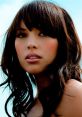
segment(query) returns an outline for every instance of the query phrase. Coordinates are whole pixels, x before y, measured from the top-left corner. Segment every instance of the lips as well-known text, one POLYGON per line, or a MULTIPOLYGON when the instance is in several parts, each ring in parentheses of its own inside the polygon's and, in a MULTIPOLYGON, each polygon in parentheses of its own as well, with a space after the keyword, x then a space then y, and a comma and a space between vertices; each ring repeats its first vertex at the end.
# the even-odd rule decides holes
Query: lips
POLYGON ((42 57, 36 54, 28 54, 25 58, 28 63, 35 63, 39 61, 42 57))

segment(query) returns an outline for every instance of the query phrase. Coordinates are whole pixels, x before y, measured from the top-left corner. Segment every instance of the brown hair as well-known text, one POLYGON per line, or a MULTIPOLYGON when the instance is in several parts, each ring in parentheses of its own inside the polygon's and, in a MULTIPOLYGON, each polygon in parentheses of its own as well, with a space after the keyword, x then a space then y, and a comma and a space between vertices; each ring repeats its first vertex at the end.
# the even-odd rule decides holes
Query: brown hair
MULTIPOLYGON (((44 111, 43 116, 46 117, 50 117, 51 113, 54 113, 58 105, 61 100, 63 94, 65 82, 69 79, 75 79, 80 81, 79 61, 81 56, 81 49, 79 39, 76 32, 73 22, 67 11, 60 7, 50 2, 44 1, 35 1, 28 4, 26 4, 19 10, 7 32, 5 47, 3 52, 1 64, 2 69, 7 76, 8 77, 6 81, 2 84, 8 83, 8 87, 9 85, 12 92, 12 93, 7 100, 5 107, 6 113, 10 116, 7 110, 7 105, 10 99, 13 98, 13 113, 15 117, 20 117, 23 113, 25 117, 26 116, 32 106, 33 106, 34 102, 33 92, 32 85, 28 77, 25 72, 21 67, 18 60, 15 49, 14 45, 16 36, 16 32, 17 30, 20 26, 20 22, 24 20, 25 25, 29 28, 29 30, 34 27, 40 30, 47 35, 52 37, 56 37, 58 41, 59 44, 57 56, 56 58, 51 65, 48 66, 47 71, 49 74, 53 74, 53 81, 51 85, 45 89, 39 94, 39 98, 43 106, 44 111)), ((36 86, 36 81, 30 73, 30 77, 32 81, 36 86)))

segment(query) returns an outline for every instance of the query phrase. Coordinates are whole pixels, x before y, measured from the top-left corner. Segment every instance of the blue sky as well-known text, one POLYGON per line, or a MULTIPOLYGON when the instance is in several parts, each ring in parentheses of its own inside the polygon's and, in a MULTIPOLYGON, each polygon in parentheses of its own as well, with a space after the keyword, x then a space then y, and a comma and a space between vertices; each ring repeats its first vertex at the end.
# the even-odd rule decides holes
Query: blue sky
MULTIPOLYGON (((6 31, 10 24, 13 18, 18 10, 22 5, 23 4, 27 1, 29 1, 27 0, 0 0, 0 36, 6 31)), ((51 0, 51 1, 55 2, 66 9, 69 13, 74 21, 78 34, 80 38, 81 40, 82 38, 82 20, 81 22, 82 18, 82 4, 81 6, 82 1, 80 0, 51 0)), ((32 0, 29 0, 30 1, 32 0)), ((82 43, 82 40, 81 41, 82 43)))
MULTIPOLYGON (((2 50, 1 45, 2 39, 5 32, 10 25, 16 13, 23 4, 27 1, 32 1, 30 0, 0 0, 0 58, 1 56, 2 50)), ((71 16, 73 20, 77 31, 80 38, 82 44, 82 0, 51 0, 51 1, 56 3, 57 4, 61 6, 67 10, 71 16)), ((6 91, 3 93, 3 88, 1 89, 0 90, 0 117, 7 117, 4 110, 4 104, 9 94, 8 93, 9 90, 6 91), (2 92, 3 94, 2 96, 2 92)), ((3 77, 1 75, 0 78, 0 82, 3 81, 3 77)), ((9 107, 11 113, 11 104, 9 107)))
MULTIPOLYGON (((32 1, 30 0, 0 0, 0 45, 1 47, 2 41, 3 36, 7 29, 10 25, 15 15, 21 6, 27 1, 32 1)), ((82 0, 47 0, 50 1, 55 2, 57 4, 61 6, 67 10, 71 16, 73 20, 77 31, 80 38, 82 44, 82 0)), ((1 57, 2 49, 0 49, 0 59, 1 57)))

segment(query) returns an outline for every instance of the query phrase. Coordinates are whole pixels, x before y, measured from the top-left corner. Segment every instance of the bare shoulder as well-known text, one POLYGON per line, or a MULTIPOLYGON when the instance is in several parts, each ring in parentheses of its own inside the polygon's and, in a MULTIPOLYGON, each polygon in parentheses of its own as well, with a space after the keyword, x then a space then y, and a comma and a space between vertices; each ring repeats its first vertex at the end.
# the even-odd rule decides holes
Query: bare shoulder
POLYGON ((66 84, 64 92, 64 94, 60 103, 57 109, 57 112, 61 115, 63 116, 61 117, 82 117, 82 83, 76 80, 70 79, 72 80, 69 80, 66 84))
POLYGON ((64 94, 67 94, 65 93, 75 96, 79 96, 76 94, 82 94, 82 82, 77 81, 77 80, 72 79, 70 80, 66 83, 65 88, 64 94))

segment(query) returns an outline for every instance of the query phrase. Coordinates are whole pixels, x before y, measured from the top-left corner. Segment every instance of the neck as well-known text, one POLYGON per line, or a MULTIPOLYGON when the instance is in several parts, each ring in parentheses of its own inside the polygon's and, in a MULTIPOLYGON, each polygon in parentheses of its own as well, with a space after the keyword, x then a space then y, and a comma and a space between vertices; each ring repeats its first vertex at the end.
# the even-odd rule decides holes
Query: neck
POLYGON ((36 80, 39 92, 40 91, 41 91, 45 88, 49 86, 51 84, 51 80, 50 76, 45 75, 41 74, 40 75, 36 75, 36 80))

